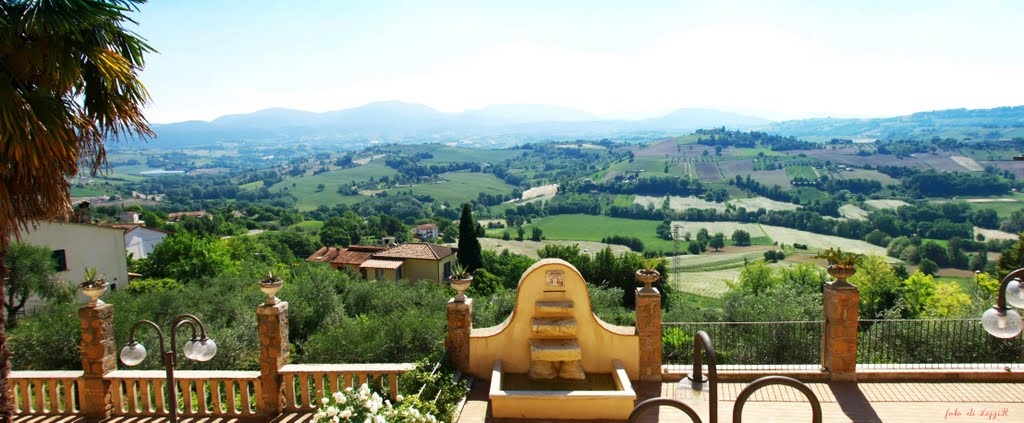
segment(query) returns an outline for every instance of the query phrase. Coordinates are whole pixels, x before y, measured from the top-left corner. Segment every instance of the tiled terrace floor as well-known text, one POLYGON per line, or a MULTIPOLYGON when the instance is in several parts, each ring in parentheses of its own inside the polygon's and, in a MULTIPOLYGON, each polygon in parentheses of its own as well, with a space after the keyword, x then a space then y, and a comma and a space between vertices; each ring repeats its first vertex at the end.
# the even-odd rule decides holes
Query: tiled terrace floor
MULTIPOLYGON (((1024 383, 812 383, 808 386, 815 392, 822 406, 824 422, 972 422, 988 421, 1024 422, 1024 383), (1005 410, 1005 416, 983 416, 983 410, 999 412, 1005 410), (957 411, 961 415, 946 417, 947 411, 957 411), (968 415, 972 409, 976 415, 968 415)), ((810 421, 810 404, 795 390, 787 387, 769 386, 756 392, 744 407, 744 420, 750 422, 776 422, 797 423, 810 421)), ((701 400, 695 400, 687 386, 680 386, 676 383, 664 383, 659 386, 655 384, 641 384, 636 387, 642 399, 659 396, 680 399, 695 408, 703 419, 707 421, 708 406, 706 394, 701 400)), ((459 423, 516 422, 520 420, 492 419, 488 414, 487 387, 477 383, 460 418, 459 423)), ((746 383, 720 383, 719 422, 732 422, 734 400, 746 383)), ((644 422, 690 422, 686 416, 674 409, 663 408, 644 416, 644 422)))
MULTIPOLYGON (((1024 422, 1024 383, 810 383, 810 387, 816 394, 821 402, 825 422, 1024 422), (959 415, 947 416, 947 412, 959 412, 959 415)), ((751 422, 776 422, 797 423, 810 421, 810 406, 800 394, 788 387, 770 386, 755 393, 744 409, 744 420, 751 422)), ((706 422, 708 409, 707 398, 694 399, 689 389, 676 383, 640 384, 635 387, 642 400, 658 396, 680 399, 694 407, 706 422)), ((488 415, 487 388, 486 383, 476 383, 458 423, 517 423, 523 420, 493 419, 488 415)), ((720 387, 719 422, 732 422, 733 401, 746 383, 721 383, 720 387)), ((644 417, 644 422, 689 422, 688 417, 673 409, 663 408, 644 417)), ((14 423, 85 423, 84 419, 72 416, 58 417, 42 417, 24 416, 15 418, 14 423)), ((109 418, 105 423, 166 423, 166 418, 109 418)), ((215 418, 181 418, 182 423, 233 423, 245 420, 215 418)), ((310 414, 292 414, 281 416, 273 421, 280 423, 297 423, 310 421, 310 414)))

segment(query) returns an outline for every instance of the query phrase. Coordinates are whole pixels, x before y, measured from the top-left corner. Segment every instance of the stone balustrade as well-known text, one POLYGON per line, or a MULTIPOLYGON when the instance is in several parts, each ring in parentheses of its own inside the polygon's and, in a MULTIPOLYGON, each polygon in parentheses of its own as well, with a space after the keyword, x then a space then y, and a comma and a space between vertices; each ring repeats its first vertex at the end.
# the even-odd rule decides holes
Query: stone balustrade
POLYGON ((79 413, 81 409, 80 404, 75 400, 79 398, 79 384, 83 371, 17 371, 11 373, 9 377, 10 396, 16 414, 49 415, 69 415, 79 413))
POLYGON ((377 387, 386 392, 394 400, 398 394, 398 376, 416 367, 414 363, 390 363, 386 364, 300 364, 284 365, 279 372, 283 377, 283 388, 285 401, 284 412, 312 412, 319 406, 318 399, 349 387, 357 388, 363 383, 377 387))
MULTIPOLYGON (((257 415, 256 400, 262 391, 259 381, 260 373, 253 371, 183 371, 175 371, 176 388, 180 402, 178 414, 183 417, 248 417, 257 415)), ((166 373, 162 371, 142 371, 120 370, 106 374, 106 379, 111 383, 112 415, 131 417, 150 417, 167 415, 170 410, 166 400, 166 373)))

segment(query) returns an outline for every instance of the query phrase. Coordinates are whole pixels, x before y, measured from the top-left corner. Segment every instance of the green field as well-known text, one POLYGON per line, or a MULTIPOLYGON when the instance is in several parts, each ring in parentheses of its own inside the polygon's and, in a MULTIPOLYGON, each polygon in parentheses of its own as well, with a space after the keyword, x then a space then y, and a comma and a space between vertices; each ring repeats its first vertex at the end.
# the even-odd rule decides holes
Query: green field
POLYGON ((960 199, 966 202, 975 210, 990 209, 995 211, 1001 219, 1007 218, 1015 211, 1020 210, 1024 210, 1024 193, 1014 193, 999 197, 989 197, 977 199, 960 199))
MULTIPOLYGON (((618 235, 636 237, 643 241, 646 249, 672 251, 674 246, 672 241, 661 239, 656 236, 656 227, 661 222, 578 214, 567 214, 550 216, 535 220, 532 225, 526 225, 527 237, 534 225, 541 228, 546 239, 557 240, 579 240, 600 242, 605 236, 618 235)), ((685 249, 686 243, 680 241, 680 248, 685 249)))
POLYGON ((336 170, 314 175, 305 175, 298 177, 288 178, 270 188, 275 191, 286 189, 298 198, 297 208, 301 211, 311 210, 321 205, 332 206, 339 203, 351 204, 360 200, 363 196, 342 196, 336 192, 339 185, 386 176, 392 176, 398 174, 395 170, 384 165, 383 161, 376 160, 364 165, 356 167, 336 170), (325 189, 320 192, 316 191, 317 184, 325 184, 325 189))
POLYGON ((454 205, 458 205, 478 197, 478 193, 497 194, 510 194, 516 188, 491 174, 487 173, 461 172, 439 174, 439 178, 444 181, 440 183, 428 183, 407 187, 395 188, 388 190, 389 193, 406 192, 411 191, 417 195, 429 195, 439 201, 447 201, 454 205))
POLYGON ((297 229, 301 232, 311 233, 315 234, 319 232, 322 227, 324 226, 324 222, 320 221, 312 220, 304 221, 291 226, 291 228, 297 229))
POLYGON ((628 207, 632 205, 635 200, 635 195, 630 195, 620 194, 615 196, 613 203, 613 205, 617 206, 628 207))
POLYGON ((92 197, 106 195, 108 194, 106 192, 91 188, 87 188, 83 187, 73 186, 71 189, 71 197, 92 197))
POLYGON ((431 151, 433 158, 423 160, 424 163, 440 163, 463 162, 488 163, 496 163, 517 157, 522 154, 522 151, 516 150, 500 150, 476 149, 444 146, 431 151))
POLYGON ((812 167, 808 166, 797 165, 785 166, 786 172, 790 179, 791 180, 798 178, 802 178, 806 180, 814 180, 818 179, 818 174, 816 170, 812 167))

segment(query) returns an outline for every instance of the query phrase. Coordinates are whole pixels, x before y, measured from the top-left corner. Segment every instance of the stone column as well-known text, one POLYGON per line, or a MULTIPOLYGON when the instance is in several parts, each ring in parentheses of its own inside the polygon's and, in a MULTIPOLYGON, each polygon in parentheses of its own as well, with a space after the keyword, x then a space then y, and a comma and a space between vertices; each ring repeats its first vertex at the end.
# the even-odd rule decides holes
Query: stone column
POLYGON ((662 331, 661 308, 661 293, 655 288, 636 288, 636 326, 640 341, 639 369, 641 381, 647 381, 662 382, 662 331))
POLYGON ((469 373, 470 359, 470 335, 472 328, 472 299, 467 297, 465 302, 457 302, 453 297, 447 304, 447 321, 448 331, 445 342, 448 360, 454 367, 465 373, 469 373))
POLYGON ((289 357, 288 322, 288 302, 280 301, 275 304, 263 304, 257 307, 258 327, 258 333, 260 345, 260 368, 261 372, 260 381, 262 389, 262 393, 257 403, 257 409, 259 414, 266 417, 273 417, 279 415, 283 409, 282 378, 280 371, 289 357))
POLYGON ((824 290, 824 318, 825 322, 823 337, 823 367, 829 371, 833 381, 856 381, 856 365, 858 342, 858 327, 860 294, 857 286, 844 282, 836 282, 827 285, 824 290))
POLYGON ((106 374, 117 369, 116 344, 114 337, 113 316, 114 309, 113 305, 104 303, 94 306, 84 306, 79 309, 81 339, 80 347, 83 376, 79 383, 79 398, 81 412, 90 422, 109 417, 112 410, 111 402, 110 383, 103 378, 106 374))

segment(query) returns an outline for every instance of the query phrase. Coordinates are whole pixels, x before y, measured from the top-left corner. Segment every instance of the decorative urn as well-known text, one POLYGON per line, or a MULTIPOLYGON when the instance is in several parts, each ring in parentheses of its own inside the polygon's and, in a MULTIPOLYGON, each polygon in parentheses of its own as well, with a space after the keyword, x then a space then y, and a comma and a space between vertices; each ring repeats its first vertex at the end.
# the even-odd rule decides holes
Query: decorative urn
POLYGON ((272 273, 268 273, 267 277, 260 281, 260 289, 267 297, 264 305, 274 305, 281 301, 275 296, 279 292, 283 285, 284 280, 272 273))
POLYGON ((857 270, 855 266, 851 265, 844 265, 834 264, 827 267, 827 272, 832 276, 836 278, 836 282, 833 282, 841 286, 850 284, 845 280, 854 275, 857 270))
POLYGON ((661 276, 660 272, 654 269, 640 269, 635 272, 635 280, 645 285, 643 289, 646 292, 653 290, 652 284, 660 280, 661 276))
POLYGON ((470 286, 472 284, 473 278, 471 275, 460 276, 452 275, 450 279, 450 283, 451 287, 457 291, 457 294, 454 298, 455 302, 465 302, 466 298, 464 293, 470 286))
POLYGON ((90 298, 86 306, 91 307, 95 307, 104 304, 104 302, 98 298, 107 290, 107 285, 105 281, 101 279, 97 280, 84 282, 80 285, 83 293, 90 298))

